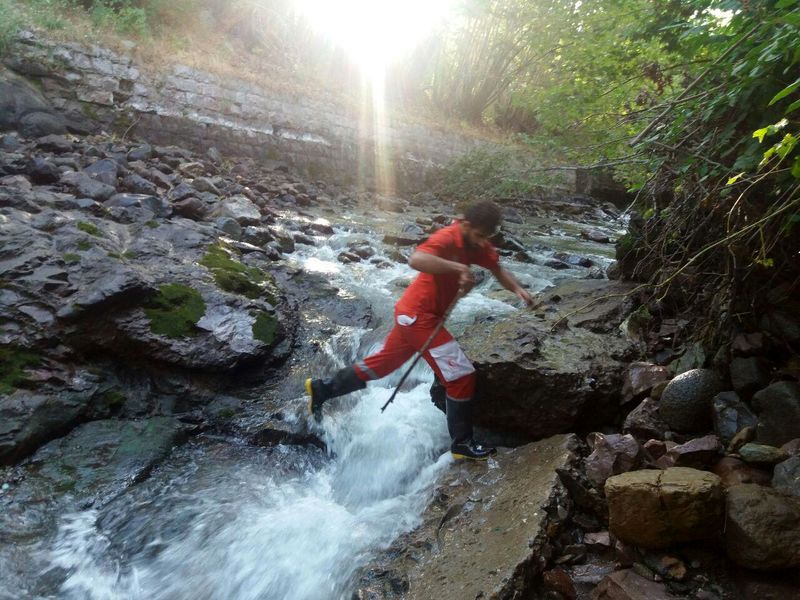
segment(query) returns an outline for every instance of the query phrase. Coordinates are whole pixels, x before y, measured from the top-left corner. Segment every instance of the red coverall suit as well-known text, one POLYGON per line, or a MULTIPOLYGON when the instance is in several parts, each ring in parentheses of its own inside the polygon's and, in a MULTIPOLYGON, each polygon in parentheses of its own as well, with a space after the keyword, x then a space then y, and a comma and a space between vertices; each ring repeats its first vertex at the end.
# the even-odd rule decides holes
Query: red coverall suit
MULTIPOLYGON (((458 292, 459 274, 440 274, 419 273, 395 306, 395 323, 381 350, 356 363, 354 367, 357 376, 364 382, 382 378, 400 367, 416 352, 420 350, 440 321, 458 292)), ((475 393, 475 369, 454 338, 446 329, 442 328, 435 337, 423 357, 435 372, 438 379, 445 384, 447 396, 454 400, 470 400, 475 393)), ((475 264, 493 271, 498 265, 498 255, 491 243, 486 241, 482 247, 466 249, 458 220, 452 224, 434 233, 423 243, 417 247, 417 251, 431 254, 449 260, 468 265, 475 264)))

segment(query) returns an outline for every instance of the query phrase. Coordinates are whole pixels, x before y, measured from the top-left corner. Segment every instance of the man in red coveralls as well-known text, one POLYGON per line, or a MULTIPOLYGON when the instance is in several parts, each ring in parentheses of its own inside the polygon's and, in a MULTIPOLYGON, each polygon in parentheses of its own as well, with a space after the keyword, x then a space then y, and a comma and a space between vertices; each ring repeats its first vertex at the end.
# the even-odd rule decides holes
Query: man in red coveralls
MULTIPOLYGON (((529 305, 534 301, 508 271, 499 266, 497 253, 488 239, 496 232, 501 220, 500 211, 494 203, 484 201, 473 204, 464 212, 464 218, 436 232, 416 248, 409 260, 409 265, 420 272, 395 306, 395 324, 380 351, 339 371, 330 379, 307 379, 305 385, 309 396, 308 409, 319 421, 323 403, 332 398, 363 389, 368 381, 382 378, 399 368, 422 347, 443 318, 457 294, 468 292, 475 282, 469 265, 476 264, 489 270, 501 284, 529 305)), ((446 390, 446 414, 453 458, 461 459, 485 460, 496 452, 494 448, 486 447, 473 440, 471 403, 475 389, 475 369, 454 338, 445 328, 441 328, 423 355, 446 390)))

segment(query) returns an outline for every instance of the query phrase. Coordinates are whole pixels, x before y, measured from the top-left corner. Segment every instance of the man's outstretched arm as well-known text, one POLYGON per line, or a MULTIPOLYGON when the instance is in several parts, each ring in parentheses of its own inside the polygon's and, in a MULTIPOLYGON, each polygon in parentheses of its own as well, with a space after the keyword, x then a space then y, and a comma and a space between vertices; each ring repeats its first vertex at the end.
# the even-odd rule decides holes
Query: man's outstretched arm
POLYGON ((412 268, 418 271, 435 275, 446 274, 459 274, 459 285, 462 292, 467 292, 474 284, 474 277, 471 271, 467 265, 454 261, 448 260, 430 253, 415 251, 410 257, 408 263, 412 268))
POLYGON ((532 296, 527 292, 510 272, 499 266, 491 271, 494 276, 501 285, 506 289, 514 293, 529 306, 534 306, 535 302, 532 296))

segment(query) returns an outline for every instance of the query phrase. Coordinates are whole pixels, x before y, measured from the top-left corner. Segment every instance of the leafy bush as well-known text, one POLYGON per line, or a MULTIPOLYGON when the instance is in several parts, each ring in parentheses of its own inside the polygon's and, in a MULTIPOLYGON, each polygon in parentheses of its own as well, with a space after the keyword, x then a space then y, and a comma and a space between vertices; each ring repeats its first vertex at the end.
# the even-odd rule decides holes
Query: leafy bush
POLYGON ((21 23, 21 19, 13 3, 9 0, 0 0, 0 57, 4 55, 8 50, 13 39, 21 23))

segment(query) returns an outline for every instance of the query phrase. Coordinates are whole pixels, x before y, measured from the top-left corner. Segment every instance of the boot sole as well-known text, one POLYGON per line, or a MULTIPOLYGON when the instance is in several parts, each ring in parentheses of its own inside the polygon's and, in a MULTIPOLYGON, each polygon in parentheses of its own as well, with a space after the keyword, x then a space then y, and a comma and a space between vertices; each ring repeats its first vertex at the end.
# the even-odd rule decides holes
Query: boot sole
POLYGON ((480 461, 484 461, 488 460, 492 456, 495 454, 489 454, 483 457, 476 457, 460 454, 450 452, 452 456, 455 460, 467 460, 480 461))

